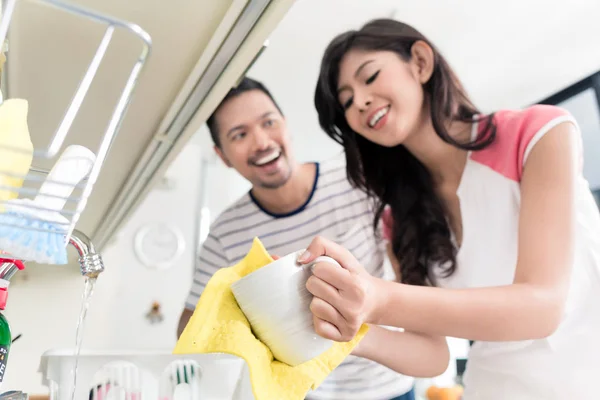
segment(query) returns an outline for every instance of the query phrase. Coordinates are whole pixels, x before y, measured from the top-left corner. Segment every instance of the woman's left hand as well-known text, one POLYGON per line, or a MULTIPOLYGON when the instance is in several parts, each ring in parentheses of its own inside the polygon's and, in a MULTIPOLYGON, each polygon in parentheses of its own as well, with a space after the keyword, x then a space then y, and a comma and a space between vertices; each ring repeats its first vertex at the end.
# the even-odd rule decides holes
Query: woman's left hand
POLYGON ((310 308, 313 315, 315 331, 322 337, 340 342, 351 341, 364 323, 373 323, 378 310, 378 298, 376 288, 377 279, 373 277, 363 268, 355 257, 346 249, 332 241, 321 237, 315 237, 304 253, 298 260, 299 264, 306 264, 323 255, 330 257, 337 261, 343 268, 328 262, 318 262, 313 267, 313 275, 308 279, 306 286, 309 292, 314 295, 310 308))

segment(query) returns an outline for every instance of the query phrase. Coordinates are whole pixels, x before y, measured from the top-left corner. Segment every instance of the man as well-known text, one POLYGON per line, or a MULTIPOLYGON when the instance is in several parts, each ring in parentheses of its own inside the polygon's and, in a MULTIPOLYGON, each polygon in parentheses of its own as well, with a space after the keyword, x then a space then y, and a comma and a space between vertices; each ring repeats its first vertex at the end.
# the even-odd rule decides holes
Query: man
MULTIPOLYGON (((343 157, 323 163, 297 163, 290 148, 290 140, 283 114, 267 89, 259 82, 246 78, 236 87, 231 90, 207 122, 218 155, 227 166, 233 168, 252 184, 252 189, 227 209, 214 221, 200 254, 191 290, 179 323, 178 336, 182 332, 191 316, 202 291, 213 274, 220 268, 234 265, 244 257, 249 250, 254 237, 258 237, 270 253, 282 256, 306 247, 315 235, 321 235, 337 242, 350 249, 370 273, 380 277, 384 276, 385 244, 373 233, 371 204, 364 193, 351 187, 346 175, 343 157)), ((367 359, 349 356, 322 384, 318 389, 308 394, 308 399, 379 400, 414 400, 413 380, 367 359)))

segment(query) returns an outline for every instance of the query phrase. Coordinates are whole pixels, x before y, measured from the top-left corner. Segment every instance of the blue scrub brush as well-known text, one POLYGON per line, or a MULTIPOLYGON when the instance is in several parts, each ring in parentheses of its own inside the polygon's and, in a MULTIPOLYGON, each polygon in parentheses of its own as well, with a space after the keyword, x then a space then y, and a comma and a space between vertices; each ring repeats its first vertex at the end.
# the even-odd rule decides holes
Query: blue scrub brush
POLYGON ((68 262, 65 238, 69 227, 69 220, 60 213, 75 187, 90 171, 95 161, 95 154, 83 146, 73 145, 65 149, 41 186, 38 195, 33 199, 16 199, 7 201, 3 204, 5 211, 0 214, 0 250, 9 253, 13 258, 45 264, 64 264, 68 262))

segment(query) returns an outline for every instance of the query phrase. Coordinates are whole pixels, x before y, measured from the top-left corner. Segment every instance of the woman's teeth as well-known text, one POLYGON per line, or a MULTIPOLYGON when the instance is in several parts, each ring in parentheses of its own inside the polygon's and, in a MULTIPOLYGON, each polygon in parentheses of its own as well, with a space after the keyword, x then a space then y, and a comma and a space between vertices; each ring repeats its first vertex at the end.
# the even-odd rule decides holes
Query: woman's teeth
POLYGON ((389 106, 382 109, 375 114, 371 119, 369 122, 369 125, 372 129, 377 123, 377 122, 387 114, 390 108, 389 106))
POLYGON ((255 165, 260 166, 264 165, 276 159, 280 156, 281 152, 280 151, 276 151, 260 159, 255 162, 255 165))

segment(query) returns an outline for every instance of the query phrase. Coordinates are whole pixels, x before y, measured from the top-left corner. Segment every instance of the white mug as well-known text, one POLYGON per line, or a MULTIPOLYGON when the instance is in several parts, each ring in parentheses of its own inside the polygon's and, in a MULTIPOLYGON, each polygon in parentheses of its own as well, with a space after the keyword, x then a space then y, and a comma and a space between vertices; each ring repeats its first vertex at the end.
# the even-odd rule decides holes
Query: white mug
POLYGON ((248 320, 254 333, 271 351, 274 358, 291 366, 295 366, 317 357, 332 346, 333 342, 318 335, 314 330, 313 317, 309 307, 312 297, 306 288, 306 282, 312 273, 312 266, 319 262, 329 262, 341 267, 334 259, 326 256, 319 257, 309 264, 302 265, 297 262, 297 258, 304 252, 302 250, 287 255, 245 276, 232 284, 231 289, 238 304, 248 320))

